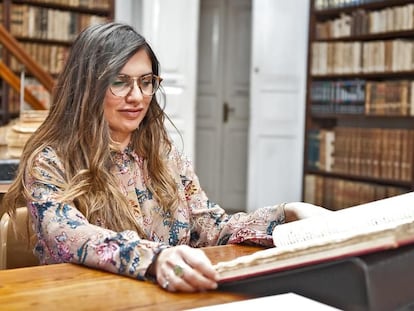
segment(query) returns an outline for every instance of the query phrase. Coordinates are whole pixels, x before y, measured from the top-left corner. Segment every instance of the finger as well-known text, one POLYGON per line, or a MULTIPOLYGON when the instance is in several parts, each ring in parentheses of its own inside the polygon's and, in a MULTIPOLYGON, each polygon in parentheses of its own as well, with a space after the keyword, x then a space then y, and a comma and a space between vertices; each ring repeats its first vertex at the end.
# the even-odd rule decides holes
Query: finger
POLYGON ((169 278, 164 276, 160 276, 157 280, 158 284, 165 290, 167 291, 171 291, 172 287, 172 285, 169 278))
MULTIPOLYGON (((209 285, 211 284, 204 284, 202 281, 198 280, 192 276, 191 277, 191 273, 187 273, 187 274, 186 278, 180 278, 176 276, 172 276, 173 281, 174 280, 173 284, 173 288, 178 291, 187 292, 198 292, 212 289, 216 288, 209 285)), ((192 269, 189 271, 193 271, 192 269)))
POLYGON ((214 268, 210 260, 203 251, 199 249, 195 249, 191 248, 190 250, 186 250, 183 255, 183 258, 186 264, 194 269, 209 279, 214 280, 218 280, 218 272, 214 268))
MULTIPOLYGON (((203 251, 183 245, 181 245, 163 251, 158 258, 156 268, 156 275, 165 276, 169 279, 168 290, 171 291, 181 291, 190 292, 213 289, 217 288, 217 273, 212 266, 210 261, 203 251)), ((164 285, 164 279, 162 276, 159 282, 161 286, 164 285)))
POLYGON ((185 280, 181 278, 175 277, 173 276, 174 281, 170 287, 171 291, 187 292, 190 293, 200 291, 200 289, 199 288, 192 285, 185 280))
POLYGON ((191 290, 209 290, 217 288, 217 284, 215 280, 210 278, 202 273, 194 267, 190 266, 184 262, 171 268, 174 273, 172 277, 174 280, 174 285, 179 288, 182 289, 186 288, 187 292, 191 288, 191 290))
POLYGON ((183 278, 177 277, 170 269, 169 272, 172 272, 171 273, 159 278, 157 280, 159 284, 163 289, 168 291, 171 292, 181 291, 182 292, 194 292, 199 291, 199 289, 186 282, 183 278))
POLYGON ((218 280, 218 273, 214 268, 207 256, 206 255, 205 260, 189 260, 192 261, 187 263, 194 269, 203 275, 207 278, 215 281, 218 280))
MULTIPOLYGON (((177 276, 171 266, 167 264, 165 269, 160 273, 158 274, 157 281, 160 287, 167 291, 172 292, 180 291, 187 292, 194 292, 199 290, 199 288, 195 287, 188 283, 183 279, 184 274, 183 270, 181 276, 182 277, 177 276)), ((188 269, 191 270, 191 268, 188 269)))

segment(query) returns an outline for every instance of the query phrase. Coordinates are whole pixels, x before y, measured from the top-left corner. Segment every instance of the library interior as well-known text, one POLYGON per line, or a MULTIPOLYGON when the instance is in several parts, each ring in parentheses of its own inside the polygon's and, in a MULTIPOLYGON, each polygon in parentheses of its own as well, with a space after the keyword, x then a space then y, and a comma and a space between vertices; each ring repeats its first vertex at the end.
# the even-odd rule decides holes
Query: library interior
MULTIPOLYGON (((0 0, 0 310, 38 310, 58 306, 64 310, 224 310, 239 307, 279 304, 282 309, 337 310, 413 310, 414 244, 414 0, 0 0), (26 147, 41 137, 38 130, 48 117, 51 106, 60 101, 53 94, 63 94, 55 87, 70 55, 89 55, 71 48, 86 28, 113 23, 128 25, 145 38, 159 60, 159 67, 152 63, 152 82, 146 82, 143 75, 120 81, 121 73, 106 86, 112 96, 117 83, 129 87, 124 100, 137 90, 145 98, 144 83, 152 84, 150 105, 160 105, 160 115, 173 150, 187 157, 178 166, 192 165, 190 178, 181 173, 177 182, 173 176, 163 180, 167 164, 147 163, 145 144, 154 144, 155 136, 143 143, 129 143, 144 154, 135 156, 145 172, 155 168, 161 176, 141 173, 142 184, 156 182, 162 189, 158 195, 150 186, 143 192, 132 185, 135 204, 128 215, 140 217, 136 224, 152 226, 154 211, 144 210, 145 201, 160 200, 159 208, 166 214, 164 224, 170 235, 163 247, 146 246, 147 239, 137 238, 136 262, 125 262, 130 241, 106 240, 104 246, 91 243, 74 251, 75 239, 85 239, 67 230, 91 221, 90 209, 77 208, 86 202, 106 205, 100 198, 67 198, 47 214, 46 205, 28 199, 30 168, 18 174, 26 147), (172 246, 200 238, 192 227, 210 228, 196 209, 204 201, 216 226, 207 236, 223 231, 215 244, 197 243, 213 270, 232 277, 217 279, 217 289, 175 293, 173 279, 183 283, 191 273, 163 256, 172 246), (189 202, 183 216, 197 224, 181 222, 170 215, 170 209, 160 206, 167 201, 171 180, 185 191, 178 200, 189 202), (2 203, 10 190, 22 189, 28 201, 17 202, 14 210, 2 203), (152 270, 160 258, 171 266, 172 276, 159 278, 152 270), (289 202, 297 202, 310 212, 295 210, 297 221, 289 221, 289 202), (152 262, 145 273, 132 276, 149 255, 152 262), (88 263, 88 253, 99 252, 106 262, 88 263), (39 252, 47 252, 57 262, 41 263, 39 252), (56 223, 46 230, 41 223, 43 217, 56 223), (122 258, 109 269, 108 255, 122 258), (81 220, 67 217, 68 210, 76 210, 81 220), (236 220, 251 216, 240 223, 248 226, 237 228, 236 220), (218 217, 215 202, 226 214, 218 217), (62 256, 66 252, 78 253, 69 259, 62 256), (54 230, 60 234, 47 237, 54 230)), ((93 174, 88 163, 73 164, 66 160, 56 165, 93 174)), ((150 242, 164 243, 164 237, 142 229, 133 233, 139 237, 150 232, 150 242)), ((114 230, 98 218, 93 225, 118 232, 117 239, 130 229, 114 230)), ((57 187, 52 184, 36 188, 31 183, 32 197, 47 195, 34 190, 57 187)), ((137 133, 151 121, 147 114, 134 129, 137 133)), ((62 185, 73 184, 78 172, 71 171, 62 185)), ((123 168, 113 176, 124 174, 128 164, 124 158, 123 168)), ((50 172, 41 167, 42 183, 50 172)), ((114 131, 107 120, 102 131, 114 131)), ((78 196, 80 187, 76 191, 64 190, 78 196)), ((112 148, 107 160, 114 160, 112 148)), ((101 198, 117 198, 106 194, 101 198)))

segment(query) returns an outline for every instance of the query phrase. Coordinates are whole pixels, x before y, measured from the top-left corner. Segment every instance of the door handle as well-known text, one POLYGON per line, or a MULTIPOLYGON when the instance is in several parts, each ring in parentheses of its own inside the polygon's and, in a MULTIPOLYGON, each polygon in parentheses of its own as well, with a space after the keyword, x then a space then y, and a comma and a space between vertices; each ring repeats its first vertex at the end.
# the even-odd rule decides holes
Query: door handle
POLYGON ((229 114, 235 112, 235 108, 230 106, 227 102, 224 102, 223 107, 223 123, 227 123, 229 118, 229 114))

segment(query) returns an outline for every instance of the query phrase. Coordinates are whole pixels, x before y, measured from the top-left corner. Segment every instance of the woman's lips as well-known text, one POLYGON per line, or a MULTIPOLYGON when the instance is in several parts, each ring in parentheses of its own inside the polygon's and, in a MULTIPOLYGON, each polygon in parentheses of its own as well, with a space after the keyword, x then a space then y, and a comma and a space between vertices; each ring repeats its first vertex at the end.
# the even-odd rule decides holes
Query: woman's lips
POLYGON ((127 109, 123 110, 118 111, 124 116, 131 119, 135 119, 136 118, 141 114, 142 110, 143 109, 127 109))

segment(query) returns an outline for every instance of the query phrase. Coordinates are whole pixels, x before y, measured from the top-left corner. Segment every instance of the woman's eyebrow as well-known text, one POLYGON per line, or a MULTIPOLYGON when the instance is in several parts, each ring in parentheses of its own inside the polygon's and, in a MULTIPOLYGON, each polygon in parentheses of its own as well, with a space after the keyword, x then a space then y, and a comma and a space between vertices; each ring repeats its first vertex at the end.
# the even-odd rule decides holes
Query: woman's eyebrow
POLYGON ((132 76, 125 73, 120 73, 119 72, 118 77, 120 76, 129 77, 131 78, 132 77, 142 77, 148 75, 153 74, 152 71, 147 73, 146 73, 136 76, 132 76))

